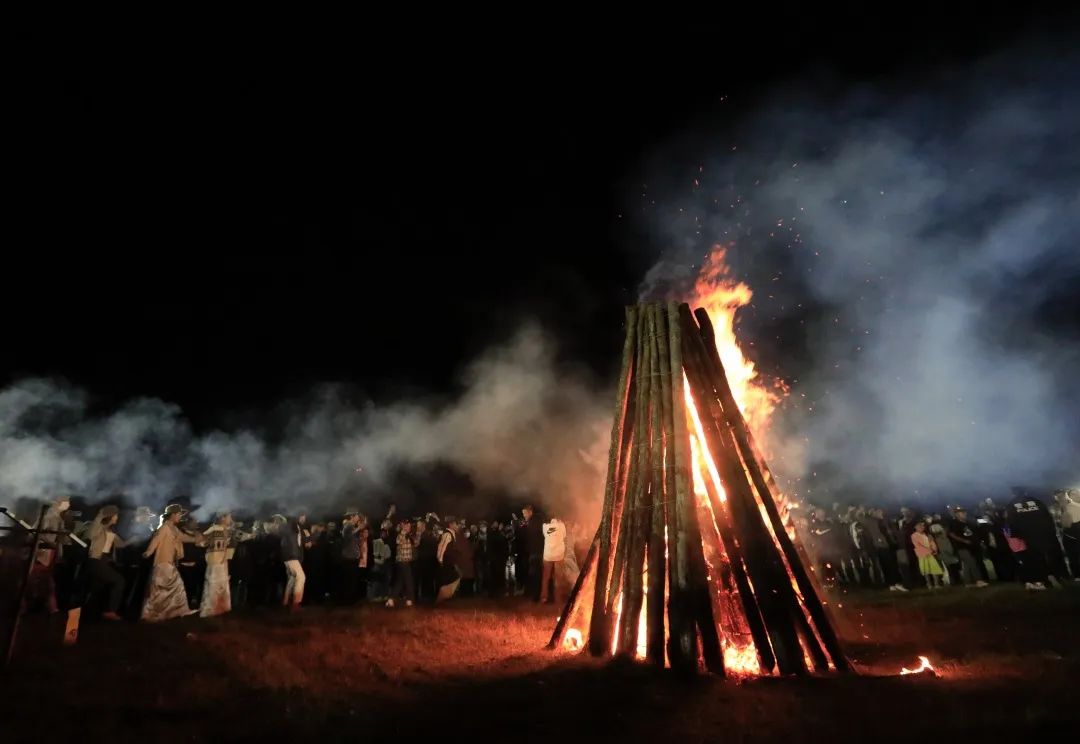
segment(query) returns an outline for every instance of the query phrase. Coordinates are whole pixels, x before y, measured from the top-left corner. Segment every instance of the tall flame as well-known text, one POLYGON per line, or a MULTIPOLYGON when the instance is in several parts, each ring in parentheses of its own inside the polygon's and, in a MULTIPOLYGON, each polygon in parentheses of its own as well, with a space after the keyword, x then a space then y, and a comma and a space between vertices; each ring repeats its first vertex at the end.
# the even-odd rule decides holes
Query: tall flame
POLYGON ((706 308, 714 327, 717 347, 734 397, 751 430, 760 441, 764 439, 773 411, 787 390, 781 382, 769 384, 762 380, 753 363, 744 356, 735 336, 735 315, 738 310, 750 304, 753 294, 748 285, 734 279, 726 262, 727 247, 717 244, 705 260, 694 285, 694 297, 690 305, 706 308))

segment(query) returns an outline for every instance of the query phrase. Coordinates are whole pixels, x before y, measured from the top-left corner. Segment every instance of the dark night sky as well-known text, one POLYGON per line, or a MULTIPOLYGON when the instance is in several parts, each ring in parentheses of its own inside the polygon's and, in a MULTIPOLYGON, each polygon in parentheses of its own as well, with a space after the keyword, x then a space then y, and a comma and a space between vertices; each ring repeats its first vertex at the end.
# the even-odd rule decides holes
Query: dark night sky
POLYGON ((633 202, 642 162, 653 147, 723 107, 735 118, 773 84, 815 67, 849 80, 918 77, 920 70, 989 51, 1046 19, 917 17, 871 19, 868 11, 846 32, 837 19, 797 19, 645 33, 606 31, 607 42, 579 37, 487 44, 415 38, 384 50, 362 37, 330 57, 317 39, 263 42, 256 50, 232 40, 210 50, 187 42, 172 50, 70 47, 62 38, 28 38, 10 108, 9 181, 16 185, 0 303, 5 325, 0 383, 37 374, 61 375, 92 390, 104 404, 145 393, 180 403, 199 427, 213 425, 225 411, 257 407, 328 380, 352 381, 378 398, 411 389, 446 390, 460 366, 527 317, 537 317, 559 336, 562 352, 606 375, 619 339, 622 309, 656 254, 622 212, 633 202))

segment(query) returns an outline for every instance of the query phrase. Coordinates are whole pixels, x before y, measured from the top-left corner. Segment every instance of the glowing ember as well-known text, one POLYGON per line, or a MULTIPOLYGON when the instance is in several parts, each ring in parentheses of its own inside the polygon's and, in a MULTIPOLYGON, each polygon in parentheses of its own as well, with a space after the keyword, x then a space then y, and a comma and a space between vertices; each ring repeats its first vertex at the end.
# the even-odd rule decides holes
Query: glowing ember
POLYGON ((575 628, 571 628, 566 631, 563 642, 564 649, 571 652, 576 652, 581 650, 583 646, 583 637, 581 631, 575 628))
POLYGON ((900 674, 903 675, 929 673, 934 676, 937 676, 937 671, 931 664, 926 656, 919 656, 920 665, 917 669, 910 670, 906 668, 902 668, 900 674))
POLYGON ((724 649, 724 663, 726 671, 734 676, 756 676, 761 673, 757 651, 752 643, 738 649, 733 645, 727 645, 724 649))

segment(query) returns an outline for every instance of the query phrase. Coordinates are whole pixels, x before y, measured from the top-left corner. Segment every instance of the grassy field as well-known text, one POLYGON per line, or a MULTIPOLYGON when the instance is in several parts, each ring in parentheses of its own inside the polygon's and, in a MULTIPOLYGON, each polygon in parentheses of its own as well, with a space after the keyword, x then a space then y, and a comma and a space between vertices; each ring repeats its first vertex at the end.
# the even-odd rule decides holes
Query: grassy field
POLYGON ((59 647, 60 626, 43 617, 29 618, 15 665, 0 677, 1 742, 53 740, 116 741, 358 740, 388 736, 473 738, 485 741, 679 737, 728 741, 808 741, 869 736, 878 741, 947 736, 993 742, 1080 723, 1080 586, 1032 595, 1012 586, 903 595, 885 593, 833 597, 843 637, 862 674, 858 677, 733 681, 704 677, 690 682, 631 663, 611 663, 543 650, 557 613, 523 602, 458 601, 437 609, 307 609, 296 615, 265 610, 206 621, 192 618, 154 626, 85 624, 76 647, 59 647), (914 665, 919 654, 929 655, 943 676, 895 676, 902 665, 914 665))

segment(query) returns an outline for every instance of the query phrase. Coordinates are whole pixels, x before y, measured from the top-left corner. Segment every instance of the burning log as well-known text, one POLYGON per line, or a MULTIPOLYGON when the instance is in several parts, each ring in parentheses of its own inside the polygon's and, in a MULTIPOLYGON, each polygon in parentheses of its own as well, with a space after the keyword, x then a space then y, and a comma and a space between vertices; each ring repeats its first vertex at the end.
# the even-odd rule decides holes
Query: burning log
MULTIPOLYGON (((626 335, 624 343, 610 447, 608 468, 601 521, 598 531, 598 551, 593 606, 590 623, 590 649, 596 656, 609 646, 609 625, 607 621, 607 596, 605 590, 607 583, 611 559, 612 533, 615 526, 614 516, 620 495, 620 486, 623 482, 622 467, 628 448, 628 440, 631 430, 626 427, 627 409, 633 387, 634 357, 636 342, 638 311, 637 307, 627 307, 626 312, 626 335)), ((567 617, 568 613, 564 612, 562 617, 567 617)))
POLYGON ((849 669, 809 576, 800 549, 787 534, 778 503, 779 493, 734 400, 705 315, 695 318, 686 305, 629 307, 601 521, 582 571, 551 638, 550 648, 572 639, 575 649, 586 645, 593 655, 628 655, 683 672, 695 671, 701 662, 710 673, 725 674, 725 658, 730 657, 735 673, 804 674, 810 661, 816 671, 849 669))
MULTIPOLYGON (((804 604, 824 647, 838 671, 850 671, 850 665, 843 653, 833 627, 826 614, 814 584, 805 568, 809 563, 809 559, 790 537, 776 504, 778 491, 769 469, 757 448, 735 401, 720 358, 711 321, 707 313, 700 309, 695 314, 709 362, 713 370, 713 379, 725 416, 740 450, 748 473, 771 523, 773 531, 784 555, 788 566, 796 582, 804 604)), ((824 661, 824 654, 813 654, 819 669, 824 661)), ((810 645, 812 652, 820 647, 815 643, 810 645)))

